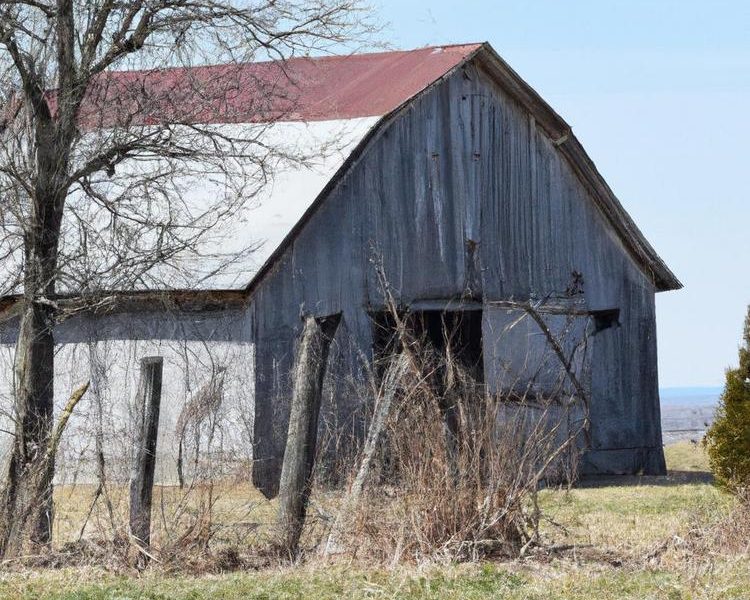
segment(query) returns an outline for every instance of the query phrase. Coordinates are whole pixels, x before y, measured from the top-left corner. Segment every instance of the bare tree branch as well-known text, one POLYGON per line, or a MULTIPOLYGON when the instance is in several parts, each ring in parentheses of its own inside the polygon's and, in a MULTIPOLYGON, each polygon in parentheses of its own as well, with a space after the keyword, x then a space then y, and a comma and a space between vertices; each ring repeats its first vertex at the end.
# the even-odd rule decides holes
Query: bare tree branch
POLYGON ((324 52, 366 39, 373 30, 358 0, 0 0, 0 279, 3 293, 21 293, 15 361, 15 429, 11 465, 0 493, 0 525, 0 554, 49 541, 52 495, 45 494, 45 506, 34 506, 24 540, 12 540, 16 515, 25 514, 35 485, 51 488, 52 476, 46 472, 41 483, 28 480, 47 452, 56 450, 52 418, 55 324, 88 306, 100 307, 110 290, 199 286, 234 267, 258 246, 254 241, 228 251, 225 247, 235 224, 246 217, 263 190, 282 166, 306 167, 322 150, 298 147, 273 132, 277 122, 294 109, 294 83, 283 65, 275 65, 258 74, 238 63, 264 58, 283 59, 312 52, 324 52), (216 68, 202 68, 207 63, 224 63, 216 68))

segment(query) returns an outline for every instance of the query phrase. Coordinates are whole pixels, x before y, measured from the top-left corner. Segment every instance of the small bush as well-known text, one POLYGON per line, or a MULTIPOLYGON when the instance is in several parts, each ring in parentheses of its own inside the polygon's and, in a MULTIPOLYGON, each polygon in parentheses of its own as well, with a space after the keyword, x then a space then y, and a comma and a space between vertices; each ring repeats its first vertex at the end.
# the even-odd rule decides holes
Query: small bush
POLYGON ((727 370, 725 388, 721 397, 715 420, 707 433, 704 441, 707 451, 711 468, 718 482, 735 493, 745 490, 750 486, 750 307, 744 325, 744 343, 739 352, 739 368, 727 370))

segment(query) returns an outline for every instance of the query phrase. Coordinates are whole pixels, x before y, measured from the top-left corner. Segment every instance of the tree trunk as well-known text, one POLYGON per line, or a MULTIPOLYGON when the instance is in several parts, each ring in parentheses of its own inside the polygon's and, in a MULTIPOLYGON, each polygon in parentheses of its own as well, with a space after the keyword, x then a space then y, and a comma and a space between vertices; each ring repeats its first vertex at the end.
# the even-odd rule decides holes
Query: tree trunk
POLYGON ((15 355, 15 437, 6 468, 0 508, 0 556, 11 557, 24 553, 34 553, 50 541, 53 517, 52 480, 54 469, 45 468, 44 462, 53 424, 53 377, 54 343, 52 330, 53 312, 52 307, 33 302, 26 302, 21 320, 15 355))
POLYGON ((311 477, 316 450, 318 419, 322 396, 322 388, 330 346, 340 320, 340 314, 319 320, 312 317, 306 317, 297 359, 289 424, 279 489, 279 508, 277 521, 279 533, 278 541, 280 550, 292 556, 296 555, 304 521, 311 488, 311 477))
MULTIPOLYGON (((130 533, 141 550, 147 550, 150 544, 151 511, 161 394, 163 359, 159 357, 148 357, 141 360, 140 383, 137 401, 138 419, 135 435, 130 484, 130 533)), ((147 554, 141 552, 138 559, 138 565, 143 568, 147 561, 147 554)))
POLYGON ((34 196, 30 199, 31 225, 24 234, 24 270, 22 310, 15 354, 14 410, 15 426, 13 446, 3 473, 4 479, 0 499, 0 557, 11 557, 22 553, 35 552, 50 542, 53 518, 53 496, 54 456, 48 457, 47 451, 53 426, 54 376, 54 326, 57 313, 54 302, 58 247, 65 195, 53 182, 66 169, 65 156, 56 163, 54 146, 46 135, 50 131, 39 126, 37 134, 45 146, 36 148, 36 158, 40 171, 34 196))

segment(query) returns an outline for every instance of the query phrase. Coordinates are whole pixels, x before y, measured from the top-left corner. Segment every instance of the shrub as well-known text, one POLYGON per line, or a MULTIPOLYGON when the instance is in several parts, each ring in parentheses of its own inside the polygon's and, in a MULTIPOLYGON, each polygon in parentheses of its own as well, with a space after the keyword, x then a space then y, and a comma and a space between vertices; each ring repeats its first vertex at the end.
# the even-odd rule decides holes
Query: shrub
POLYGON ((725 387, 716 414, 716 419, 708 431, 704 441, 708 454, 711 467, 718 482, 725 487, 736 493, 750 487, 750 306, 744 323, 743 344, 739 351, 739 368, 727 370, 725 387))
POLYGON ((363 452, 363 462, 352 470, 353 484, 326 542, 326 551, 347 552, 347 548, 358 556, 394 564, 402 560, 476 560, 491 556, 518 556, 541 542, 539 532, 540 511, 536 491, 543 485, 555 485, 575 476, 575 464, 587 421, 587 413, 580 404, 584 401, 565 391, 569 375, 563 366, 553 368, 558 380, 551 392, 542 392, 525 379, 505 370, 499 375, 498 392, 491 393, 476 377, 475 366, 457 353, 449 342, 459 336, 443 322, 444 348, 439 349, 427 335, 417 336, 404 326, 407 316, 397 328, 398 342, 391 345, 399 354, 382 356, 384 380, 377 394, 384 429, 378 453, 363 452), (363 490, 364 480, 362 464, 372 456, 374 484, 363 490), (388 411, 381 409, 390 389, 394 405, 388 411))

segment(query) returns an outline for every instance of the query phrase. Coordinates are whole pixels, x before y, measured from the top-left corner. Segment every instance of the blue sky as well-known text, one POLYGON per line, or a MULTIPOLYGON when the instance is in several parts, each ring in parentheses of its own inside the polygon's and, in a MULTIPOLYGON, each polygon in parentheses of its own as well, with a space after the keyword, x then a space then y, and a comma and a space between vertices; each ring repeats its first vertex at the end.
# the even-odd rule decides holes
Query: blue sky
POLYGON ((657 295, 660 384, 664 386, 692 386, 721 384, 725 367, 735 364, 744 315, 750 299, 750 72, 750 1, 598 0, 477 0, 420 2, 412 0, 372 0, 380 17, 389 23, 383 35, 394 47, 409 48, 437 44, 487 41, 572 125, 575 132, 629 213, 684 284, 684 290, 657 295))

